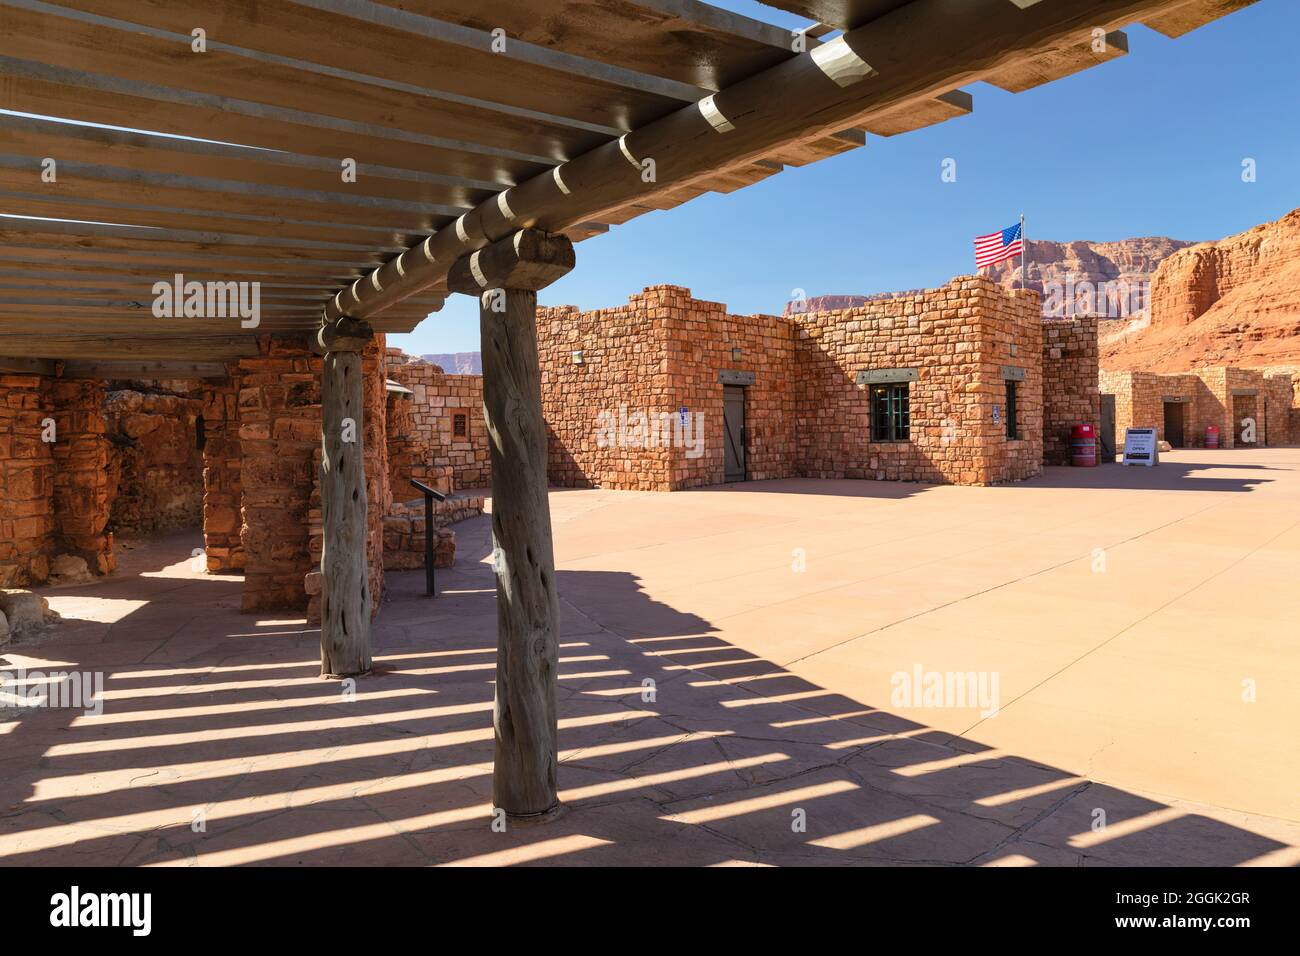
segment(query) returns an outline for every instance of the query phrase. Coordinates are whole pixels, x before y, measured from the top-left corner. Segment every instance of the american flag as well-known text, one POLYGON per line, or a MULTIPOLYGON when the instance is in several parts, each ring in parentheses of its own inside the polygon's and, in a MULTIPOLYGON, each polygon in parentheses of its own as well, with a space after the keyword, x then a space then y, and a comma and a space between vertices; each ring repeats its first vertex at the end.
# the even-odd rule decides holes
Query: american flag
POLYGON ((977 269, 982 268, 1021 255, 1023 247, 1021 223, 991 234, 978 237, 974 240, 977 269))

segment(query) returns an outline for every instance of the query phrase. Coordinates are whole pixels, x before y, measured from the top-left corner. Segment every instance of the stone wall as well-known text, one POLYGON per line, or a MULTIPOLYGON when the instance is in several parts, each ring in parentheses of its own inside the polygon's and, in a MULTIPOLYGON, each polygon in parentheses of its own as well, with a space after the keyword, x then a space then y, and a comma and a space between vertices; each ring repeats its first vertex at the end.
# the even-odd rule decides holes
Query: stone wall
POLYGON ((239 408, 240 374, 237 362, 227 365, 228 382, 207 387, 201 395, 205 438, 203 448, 203 525, 207 570, 212 573, 241 570, 246 566, 242 541, 242 489, 241 478, 242 450, 239 432, 239 408))
POLYGON ((913 296, 876 300, 850 310, 791 315, 798 328, 800 400, 797 455, 799 473, 809 477, 921 481, 976 484, 1028 478, 1042 471, 1042 329, 1036 293, 1018 290, 1006 294, 984 277, 958 277, 946 286, 913 296), (918 378, 909 386, 910 440, 902 442, 871 441, 869 387, 855 384, 857 371, 916 368, 918 378), (1006 395, 1002 366, 1023 369, 1025 378, 1017 387, 1018 440, 1007 439, 1004 420, 1006 395))
POLYGON ((548 427, 548 479, 560 487, 599 487, 617 489, 671 490, 673 478, 670 446, 646 443, 633 415, 660 412, 675 415, 679 405, 671 388, 666 354, 669 311, 680 306, 682 289, 657 285, 631 297, 627 305, 581 313, 574 305, 537 309, 537 333, 544 420, 548 427))
POLYGON ((0 586, 43 584, 64 560, 80 559, 92 573, 105 574, 114 569, 113 538, 107 527, 115 488, 109 473, 110 450, 104 413, 104 382, 92 380, 69 380, 33 375, 0 375, 0 586))
POLYGON ((50 444, 42 441, 42 422, 47 416, 42 395, 42 379, 35 375, 0 375, 0 588, 44 583, 49 573, 49 564, 54 552, 54 520, 53 505, 54 465, 50 444))
MULTIPOLYGON (((425 514, 423 499, 416 501, 393 503, 384 519, 383 535, 384 549, 384 569, 389 570, 406 570, 423 568, 425 551, 425 514)), ((435 568, 445 568, 453 566, 456 554, 455 534, 448 525, 482 514, 485 498, 481 495, 466 495, 434 503, 433 511, 435 568)))
POLYGON ((682 407, 688 408, 692 430, 697 416, 702 416, 703 453, 694 458, 682 448, 670 448, 670 486, 673 490, 719 484, 725 481, 724 391, 719 381, 719 370, 754 373, 753 384, 745 388, 746 473, 749 480, 784 478, 797 474, 798 465, 795 454, 797 418, 795 330, 791 323, 772 315, 733 316, 723 304, 692 299, 688 288, 660 286, 669 296, 665 327, 669 415, 682 407))
POLYGON ((723 389, 717 377, 721 368, 755 373, 754 384, 747 389, 748 475, 755 480, 793 475, 792 455, 794 422, 793 371, 794 348, 792 327, 777 316, 729 316, 724 304, 695 299, 682 287, 660 284, 631 297, 626 306, 583 313, 571 306, 538 309, 539 357, 542 369, 543 411, 549 430, 549 478, 559 486, 671 490, 722 483, 725 479, 723 389), (687 433, 681 433, 679 411, 687 409, 687 433))
POLYGON ((428 469, 451 468, 454 490, 483 487, 490 483, 490 465, 486 427, 482 416, 482 377, 477 375, 453 375, 444 373, 440 367, 402 354, 399 349, 389 349, 386 355, 388 377, 413 391, 410 397, 394 395, 389 400, 391 419, 389 434, 389 481, 393 488, 409 488, 409 478, 430 474, 428 469), (457 421, 464 425, 464 434, 456 434, 457 421))
POLYGON ((1082 316, 1063 320, 1043 320, 1043 455, 1045 464, 1068 465, 1071 460, 1071 431, 1074 425, 1090 424, 1096 429, 1100 424, 1100 392, 1098 380, 1098 318, 1082 316))
POLYGON ((203 509, 203 451, 200 447, 199 422, 203 419, 203 442, 208 437, 201 398, 132 388, 113 388, 106 393, 105 412, 112 451, 109 467, 109 482, 117 488, 109 525, 117 535, 140 535, 201 524, 203 509))
POLYGON ((1116 433, 1117 449, 1122 447, 1125 428, 1133 427, 1155 427, 1159 440, 1169 441, 1165 431, 1165 402, 1176 401, 1184 407, 1184 447, 1204 447, 1207 427, 1215 424, 1220 430, 1220 448, 1232 448, 1242 443, 1242 419, 1249 417, 1256 422, 1255 445, 1285 444, 1293 440, 1290 425, 1292 384, 1288 374, 1266 376, 1261 370, 1215 367, 1177 374, 1105 371, 1101 372, 1101 392, 1116 395, 1116 433))
POLYGON ((107 529, 115 488, 109 476, 110 446, 105 415, 105 389, 103 381, 49 379, 47 383, 47 406, 56 423, 57 437, 51 446, 54 468, 54 487, 55 545, 57 550, 84 559, 90 571, 103 575, 114 569, 113 538, 107 529))
POLYGON ((1040 471, 1042 454, 1042 331, 1033 292, 1005 293, 985 278, 965 277, 929 292, 876 299, 850 309, 772 316, 733 316, 720 304, 695 299, 681 286, 655 286, 631 297, 627 305, 584 313, 569 305, 538 310, 544 416, 550 429, 549 478, 555 485, 664 490, 719 484, 725 480, 722 371, 753 374, 746 391, 747 478, 766 479, 796 475, 980 483, 1026 478, 1040 471), (907 442, 872 442, 869 389, 855 382, 859 371, 916 368, 917 378, 909 386, 911 429, 907 442), (693 457, 675 434, 646 446, 647 422, 674 421, 685 407, 693 430, 698 415, 704 440, 702 454, 693 457), (1005 366, 1024 371, 1025 379, 1017 386, 1019 439, 1007 440, 1004 419, 1006 397, 1005 366))
POLYGON ((313 568, 308 525, 314 481, 315 455, 321 444, 320 384, 322 360, 306 350, 305 339, 262 336, 259 340, 261 355, 239 360, 238 429, 242 459, 239 478, 242 492, 241 542, 245 557, 245 577, 241 607, 246 611, 307 608, 304 577, 313 568))

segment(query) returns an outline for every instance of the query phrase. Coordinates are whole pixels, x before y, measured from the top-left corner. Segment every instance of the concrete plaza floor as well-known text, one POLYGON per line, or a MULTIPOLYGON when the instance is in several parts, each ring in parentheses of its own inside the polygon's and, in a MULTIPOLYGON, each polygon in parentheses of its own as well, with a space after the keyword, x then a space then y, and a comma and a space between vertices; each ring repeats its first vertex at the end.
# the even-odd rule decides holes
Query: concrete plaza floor
POLYGON ((43 591, 66 620, 45 635, 0 649, 8 666, 107 673, 103 716, 68 709, 0 710, 0 864, 667 864, 1294 865, 1300 862, 1300 448, 1170 453, 1159 468, 1051 469, 1032 482, 988 488, 791 480, 674 494, 556 490, 551 497, 563 622, 559 693, 563 815, 546 826, 491 829, 492 690, 496 628, 487 517, 458 524, 458 567, 438 574, 440 597, 424 599, 422 571, 393 574, 375 633, 378 671, 349 686, 318 679, 317 632, 299 620, 238 614, 239 579, 191 572, 192 532, 124 552, 120 573, 96 584, 43 591), (990 699, 906 697, 903 676, 975 674, 990 699))

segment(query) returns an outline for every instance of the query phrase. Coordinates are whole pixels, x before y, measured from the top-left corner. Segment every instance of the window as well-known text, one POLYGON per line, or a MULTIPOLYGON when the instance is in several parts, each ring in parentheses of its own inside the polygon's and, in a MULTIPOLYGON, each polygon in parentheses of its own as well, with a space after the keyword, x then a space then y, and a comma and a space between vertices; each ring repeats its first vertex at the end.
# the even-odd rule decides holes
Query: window
POLYGON ((907 383, 872 385, 870 395, 871 436, 873 441, 909 441, 910 415, 909 388, 907 383))
POLYGON ((457 412, 453 414, 453 437, 458 438, 466 438, 468 434, 468 416, 466 412, 457 412))
POLYGON ((1005 417, 1006 429, 1006 436, 1008 440, 1018 440, 1017 407, 1017 381, 1009 379, 1005 381, 1006 391, 1005 417))

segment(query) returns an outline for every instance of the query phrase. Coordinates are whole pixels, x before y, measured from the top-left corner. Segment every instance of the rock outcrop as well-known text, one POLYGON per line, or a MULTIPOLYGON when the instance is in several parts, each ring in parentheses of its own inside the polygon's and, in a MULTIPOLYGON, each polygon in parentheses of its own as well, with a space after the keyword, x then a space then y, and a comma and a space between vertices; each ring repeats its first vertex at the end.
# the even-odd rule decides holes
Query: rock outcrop
POLYGON ((1150 322, 1129 322, 1102 334, 1101 366, 1108 369, 1164 372, 1219 365, 1253 368, 1300 364, 1300 208, 1278 220, 1218 241, 1199 244, 1172 254, 1160 266, 1152 281, 1150 322))
POLYGON ((482 375, 481 352, 473 352, 437 354, 426 354, 419 356, 422 360, 441 367, 448 374, 463 375, 467 374, 482 375))
MULTIPOLYGON (((1029 240, 1026 287, 1037 290, 1042 297, 1044 316, 1067 319, 1077 314, 1097 314, 1103 317, 1145 315, 1146 297, 1145 292, 1151 276, 1163 260, 1193 243, 1162 237, 1139 237, 1110 242, 1029 240)), ((856 308, 872 301, 917 295, 923 289, 867 295, 824 295, 788 302, 783 314, 856 308)), ((989 276, 1006 290, 1018 287, 1020 280, 1020 262, 1018 258, 991 267, 989 276)))
MULTIPOLYGON (((1114 318, 1144 313, 1146 306, 1145 290, 1158 266, 1173 253, 1190 246, 1190 242, 1162 237, 1139 237, 1109 242, 1076 241, 1060 242, 1030 239, 1028 246, 1026 286, 1042 294, 1044 316, 1069 317, 1078 314, 1095 314, 1102 318, 1114 318)), ((1019 259, 1002 262, 990 268, 991 278, 1005 289, 1017 288, 1020 278, 1019 259)))

